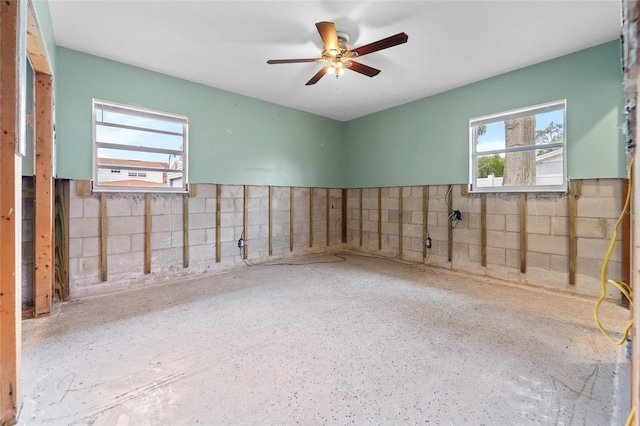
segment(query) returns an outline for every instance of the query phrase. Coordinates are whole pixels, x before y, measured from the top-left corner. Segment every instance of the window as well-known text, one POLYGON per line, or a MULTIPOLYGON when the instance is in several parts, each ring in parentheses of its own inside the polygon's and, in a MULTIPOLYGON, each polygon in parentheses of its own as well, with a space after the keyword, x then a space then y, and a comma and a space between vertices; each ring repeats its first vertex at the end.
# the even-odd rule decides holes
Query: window
POLYGON ((471 190, 475 192, 538 191, 567 191, 566 154, 566 102, 565 100, 518 110, 471 119, 469 123, 471 154, 470 168, 471 190))
POLYGON ((187 169, 186 165, 188 125, 187 117, 93 99, 94 177, 94 191, 115 191, 148 192, 152 191, 179 192, 187 192, 187 169))

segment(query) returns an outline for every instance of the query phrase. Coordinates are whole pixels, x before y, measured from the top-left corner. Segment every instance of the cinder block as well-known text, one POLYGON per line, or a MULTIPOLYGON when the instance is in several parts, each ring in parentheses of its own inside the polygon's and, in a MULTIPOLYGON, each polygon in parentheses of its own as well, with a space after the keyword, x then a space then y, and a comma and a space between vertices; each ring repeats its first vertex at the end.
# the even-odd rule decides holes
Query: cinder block
POLYGON ((469 244, 480 245, 481 241, 481 234, 480 230, 459 229, 455 228, 453 234, 454 242, 457 242, 469 244))
POLYGON ((519 214, 519 194, 514 194, 508 193, 506 194, 487 194, 487 217, 491 214, 501 215, 510 214, 519 214))
POLYGON ((217 202, 215 197, 211 198, 207 198, 203 200, 205 200, 205 212, 208 213, 213 213, 215 214, 217 206, 217 202))
POLYGON ((205 184, 201 183, 197 185, 197 196, 194 198, 202 198, 204 199, 209 198, 214 198, 214 200, 216 196, 217 186, 216 184, 205 184))
POLYGON ((550 258, 550 268, 552 271, 563 272, 569 272, 569 256, 551 255, 550 258))
POLYGON ((82 252, 81 257, 94 257, 100 255, 100 237, 88 237, 83 239, 82 248, 82 252))
POLYGON ((220 207, 220 211, 226 213, 231 212, 235 212, 235 203, 234 199, 230 198, 221 198, 220 207))
POLYGON ((107 252, 109 256, 114 254, 131 253, 131 240, 130 235, 114 235, 108 237, 107 242, 107 252))
POLYGON ((506 249, 505 253, 506 257, 506 260, 505 265, 519 270, 521 265, 520 262, 520 250, 506 249))
MULTIPOLYGON (((589 259, 601 260, 605 257, 608 251, 610 243, 609 241, 603 239, 583 238, 578 238, 578 257, 591 258, 589 259)), ((620 244, 616 244, 610 258, 613 261, 620 261, 621 257, 621 251, 620 244)))
MULTIPOLYGON (((195 214, 206 213, 206 199, 198 197, 189 197, 188 201, 189 215, 195 214)), ((215 212, 215 206, 214 209, 215 212)), ((215 203, 215 198, 214 201, 215 203)))
POLYGON ((84 217, 100 217, 100 200, 96 197, 88 197, 82 199, 82 209, 84 217))
POLYGON ((564 236, 568 235, 568 217, 551 217, 551 235, 564 236))
POLYGON ((84 277, 95 275, 96 277, 100 270, 100 257, 83 257, 78 259, 78 265, 77 276, 84 277))
POLYGON ((151 248, 153 252, 153 250, 166 249, 171 247, 172 236, 170 232, 153 232, 151 235, 151 248))
POLYGON ((182 230, 178 231, 172 231, 171 234, 171 246, 174 248, 183 247, 184 245, 184 234, 182 230))
POLYGON ((577 202, 578 208, 578 217, 605 218, 616 218, 619 214, 621 210, 620 204, 621 204, 620 200, 618 199, 603 197, 594 198, 580 197, 577 202))
POLYGON ((527 251, 527 268, 531 267, 540 269, 549 270, 550 268, 550 255, 546 253, 527 251))
POLYGON ((487 230, 500 231, 505 231, 505 214, 486 214, 486 222, 487 230))
POLYGON ((519 232, 520 228, 520 215, 509 214, 505 216, 505 230, 509 232, 519 232))
POLYGON ((609 233, 609 224, 607 219, 603 218, 588 218, 580 217, 576 219, 576 233, 578 237, 595 238, 605 239, 609 233))
POLYGON ((109 217, 127 216, 131 216, 132 213, 131 200, 132 199, 124 195, 117 194, 107 197, 107 213, 109 217))
POLYGON ((529 196, 527 203, 527 214, 534 216, 539 216, 564 217, 568 216, 568 201, 566 196, 552 194, 545 198, 539 195, 534 196, 534 195, 529 196))
POLYGON ((221 189, 221 193, 223 198, 242 198, 244 195, 244 187, 241 185, 223 185, 221 189))
POLYGON ((144 252, 144 234, 133 234, 129 237, 131 237, 131 251, 134 252, 144 252))
POLYGON ((68 214, 69 218, 79 218, 84 217, 83 211, 84 199, 82 198, 70 198, 69 203, 69 212, 68 214))
MULTIPOLYGON (((81 238, 69 238, 69 258, 78 258, 83 256, 83 247, 82 249, 83 239, 81 238)), ((23 240, 23 250, 25 246, 25 242, 23 240)), ((25 259, 23 255, 23 262, 25 259)), ((32 250, 28 251, 32 253, 32 250)), ((32 258, 31 261, 32 263, 32 258)))
POLYGON ((469 261, 476 262, 480 263, 481 266, 482 256, 482 249, 480 245, 469 244, 468 248, 469 256, 469 261))
POLYGON ((487 247, 487 263, 495 265, 505 265, 506 261, 506 250, 502 248, 491 247, 487 247))
POLYGON ((136 216, 141 216, 145 215, 145 203, 144 196, 140 194, 133 194, 131 197, 131 215, 136 216))
POLYGON ((469 256, 469 244, 454 242, 452 248, 452 256, 454 260, 454 263, 459 260, 463 259, 467 260, 469 256))
POLYGON ((205 229, 195 229, 189 231, 189 247, 205 244, 205 229))
POLYGON ((221 223, 221 227, 225 227, 242 225, 243 221, 243 214, 240 212, 228 213, 224 212, 226 213, 221 213, 221 217, 220 221, 221 223))
POLYGON ((528 251, 552 254, 555 255, 568 255, 568 239, 563 236, 559 236, 535 234, 529 234, 527 237, 527 247, 528 251))
POLYGON ((69 218, 69 237, 74 238, 95 237, 99 236, 99 222, 97 218, 69 218))
POLYGON ((189 229, 201 229, 210 228, 215 226, 215 213, 195 213, 193 214, 189 214, 189 229))
POLYGON ((252 197, 248 199, 247 208, 248 212, 258 212, 262 210, 262 204, 268 205, 268 199, 264 199, 256 197, 252 197))
POLYGON ((144 232, 144 217, 140 216, 119 216, 113 217, 109 216, 107 223, 108 236, 123 235, 128 235, 134 233, 139 233, 144 232))
POLYGON ((205 243, 208 244, 214 244, 215 246, 216 240, 216 233, 215 229, 209 228, 210 229, 205 229, 205 243))
POLYGON ((534 216, 528 215, 526 218, 526 232, 533 234, 541 234, 546 235, 550 234, 550 218, 547 216, 534 216))

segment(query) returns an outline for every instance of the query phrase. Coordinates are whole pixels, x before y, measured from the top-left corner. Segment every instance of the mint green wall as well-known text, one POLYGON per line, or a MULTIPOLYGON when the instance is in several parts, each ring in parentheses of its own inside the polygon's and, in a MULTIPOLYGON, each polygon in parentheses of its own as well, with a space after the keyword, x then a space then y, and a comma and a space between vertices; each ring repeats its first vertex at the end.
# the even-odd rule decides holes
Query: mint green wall
POLYGON ((189 180, 193 183, 213 183, 262 185, 342 187, 343 181, 340 159, 342 155, 342 123, 329 119, 127 65, 60 47, 57 52, 56 94, 57 124, 57 176, 61 178, 90 179, 92 171, 92 143, 91 114, 92 98, 116 102, 189 116, 189 180))
POLYGON ((433 184, 467 183, 469 175, 469 140, 468 123, 470 118, 567 98, 567 115, 568 173, 570 178, 600 178, 625 176, 624 137, 621 131, 625 119, 623 97, 619 41, 614 41, 556 59, 508 73, 354 120, 345 124, 343 167, 346 187, 364 187, 433 184))

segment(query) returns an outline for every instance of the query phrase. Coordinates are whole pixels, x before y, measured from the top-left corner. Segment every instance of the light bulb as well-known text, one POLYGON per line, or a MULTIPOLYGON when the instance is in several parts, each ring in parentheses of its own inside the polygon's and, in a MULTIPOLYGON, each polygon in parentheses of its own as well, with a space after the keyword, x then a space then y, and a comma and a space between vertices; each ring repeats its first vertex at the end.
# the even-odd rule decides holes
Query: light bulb
POLYGON ((336 75, 339 76, 341 76, 344 72, 344 68, 340 67, 336 70, 336 75))
POLYGON ((334 74, 335 72, 335 70, 333 66, 331 65, 332 66, 328 66, 327 73, 330 74, 334 74))

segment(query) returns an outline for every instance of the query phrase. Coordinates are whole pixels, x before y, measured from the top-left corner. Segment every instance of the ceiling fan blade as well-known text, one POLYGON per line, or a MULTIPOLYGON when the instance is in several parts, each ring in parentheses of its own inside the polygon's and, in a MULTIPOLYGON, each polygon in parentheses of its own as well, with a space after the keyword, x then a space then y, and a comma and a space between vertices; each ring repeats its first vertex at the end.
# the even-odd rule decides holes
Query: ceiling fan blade
POLYGON ((312 85, 318 82, 327 72, 329 67, 325 66, 308 81, 305 85, 312 85))
POLYGON ((331 22, 322 21, 315 24, 321 37, 323 41, 324 45, 326 51, 331 53, 336 54, 340 52, 339 44, 335 26, 335 24, 331 22), (334 50, 334 52, 330 51, 334 50))
POLYGON ((273 60, 269 60, 268 59, 267 64, 276 64, 297 63, 317 62, 320 59, 309 58, 307 59, 289 59, 273 60))
POLYGON ((351 52, 355 52, 358 56, 362 56, 370 53, 385 49, 401 44, 408 42, 408 35, 403 32, 377 41, 351 50, 351 52))
POLYGON ((379 74, 381 71, 377 69, 371 67, 354 61, 349 61, 351 62, 351 66, 347 68, 347 69, 360 73, 369 77, 373 77, 379 74))

